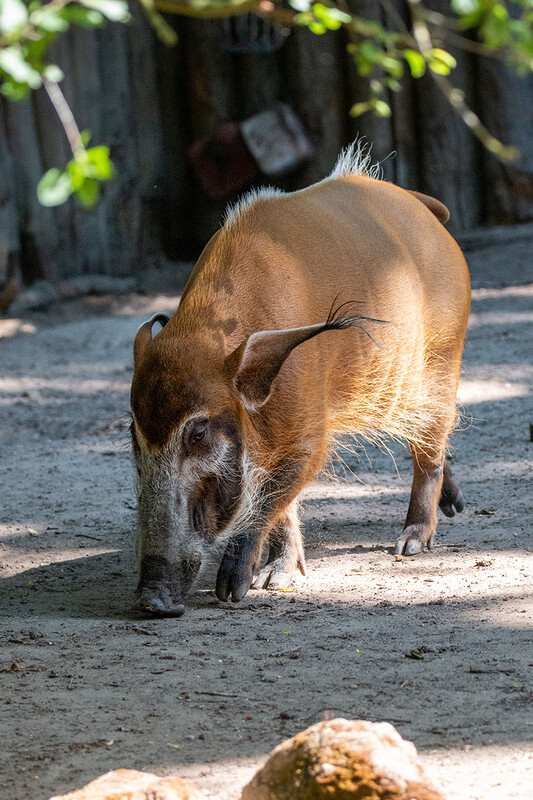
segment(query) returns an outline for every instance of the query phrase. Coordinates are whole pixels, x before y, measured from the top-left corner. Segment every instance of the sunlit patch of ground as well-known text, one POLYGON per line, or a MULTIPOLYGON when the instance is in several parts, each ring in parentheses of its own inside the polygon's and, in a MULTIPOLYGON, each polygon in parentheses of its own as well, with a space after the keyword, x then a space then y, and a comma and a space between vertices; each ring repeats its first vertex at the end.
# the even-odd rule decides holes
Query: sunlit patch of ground
POLYGON ((531 516, 533 444, 530 440, 533 333, 531 310, 532 287, 475 290, 460 398, 466 409, 451 445, 450 464, 467 502, 464 513, 450 520, 440 515, 434 552, 398 562, 391 553, 394 539, 401 531, 408 504, 412 466, 409 452, 395 443, 388 452, 347 448, 302 495, 302 511, 309 575, 289 592, 251 591, 240 605, 218 603, 213 592, 214 570, 208 571, 181 619, 147 620, 130 613, 136 581, 133 551, 135 501, 126 427, 133 338, 138 327, 153 311, 172 310, 176 297, 95 299, 93 309, 100 318, 47 318, 42 312, 21 322, 2 342, 0 565, 0 784, 8 782, 10 800, 47 800, 118 766, 193 777, 204 788, 232 800, 275 744, 328 715, 390 721, 419 748, 423 762, 453 800, 529 800, 533 783, 531 701, 533 697, 531 631, 533 617, 531 516))

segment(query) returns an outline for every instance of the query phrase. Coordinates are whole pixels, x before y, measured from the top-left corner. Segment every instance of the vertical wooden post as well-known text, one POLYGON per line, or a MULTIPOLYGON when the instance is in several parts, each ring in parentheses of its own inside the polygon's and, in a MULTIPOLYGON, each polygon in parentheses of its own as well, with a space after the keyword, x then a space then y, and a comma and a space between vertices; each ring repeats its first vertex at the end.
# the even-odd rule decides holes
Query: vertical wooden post
POLYGON ((21 279, 19 274, 20 262, 20 246, 15 189, 15 175, 11 155, 7 146, 4 113, 4 100, 0 100, 0 314, 6 313, 11 303, 15 298, 21 279))
POLYGON ((140 227, 138 243, 142 259, 153 256, 157 253, 161 227, 158 211, 162 204, 158 202, 161 198, 162 146, 160 108, 157 90, 157 82, 155 58, 155 33, 139 7, 135 4, 132 8, 133 19, 126 29, 128 52, 128 58, 131 80, 131 101, 133 108, 133 135, 132 146, 136 151, 137 170, 136 177, 136 191, 139 195, 140 207, 140 227))
MULTIPOLYGON (((386 159, 395 149, 395 138, 393 132, 392 118, 377 117, 373 112, 367 112, 357 118, 349 117, 349 137, 351 141, 359 137, 364 138, 372 148, 372 157, 374 162, 386 159)), ((356 103, 368 101, 369 93, 369 79, 359 76, 352 56, 348 52, 345 57, 348 80, 347 95, 347 116, 351 107, 356 103)), ((349 0, 348 4, 352 12, 360 15, 369 20, 383 21, 383 12, 380 5, 372 0, 349 0)), ((393 159, 389 158, 384 162, 383 169, 384 177, 388 180, 395 180, 395 167, 393 159)), ((388 92, 383 99, 390 101, 388 92)), ((399 111, 393 106, 394 115, 399 111)))
MULTIPOLYGON (((42 162, 43 173, 51 168, 64 168, 73 157, 65 133, 54 108, 45 90, 42 88, 31 95, 35 124, 35 133, 42 162)), ((49 211, 53 220, 57 242, 57 249, 54 256, 57 263, 58 277, 67 277, 78 274, 83 270, 77 260, 78 253, 74 220, 74 201, 69 201, 49 211)), ((61 88, 70 104, 74 93, 72 86, 73 72, 67 38, 61 36, 51 49, 50 60, 59 65, 65 76, 61 84, 61 88)))
POLYGON ((134 128, 133 116, 136 110, 133 106, 127 52, 127 34, 122 25, 109 23, 97 33, 98 51, 98 61, 102 91, 101 100, 102 138, 111 148, 111 155, 116 167, 116 178, 106 186, 107 208, 107 239, 103 245, 107 250, 107 264, 113 275, 126 275, 136 271, 140 252, 141 205, 137 183, 138 165, 135 149, 131 145, 134 128))
POLYGON ((184 36, 185 26, 182 19, 177 17, 171 17, 167 20, 176 27, 179 38, 178 46, 170 48, 157 40, 155 54, 157 73, 157 95, 161 124, 161 142, 163 163, 164 167, 159 178, 161 190, 161 198, 159 212, 163 223, 161 227, 161 243, 164 250, 169 256, 182 259, 190 247, 194 228, 194 209, 191 209, 191 199, 194 195, 191 172, 187 162, 187 124, 186 71, 184 36))
POLYGON ((55 216, 53 209, 41 206, 37 198, 36 187, 44 172, 36 130, 35 117, 31 100, 5 103, 8 146, 13 159, 21 247, 21 259, 23 278, 28 283, 40 278, 55 280, 60 275, 57 264, 58 240, 55 216))
POLYGON ((511 224, 533 220, 533 150, 532 143, 533 121, 533 76, 519 77, 495 60, 486 58, 479 58, 477 64, 476 81, 479 100, 479 115, 491 132, 505 144, 517 146, 521 153, 520 158, 515 162, 503 164, 485 150, 482 156, 484 210, 485 222, 489 224, 511 224))
MULTIPOLYGON (((238 106, 235 89, 235 80, 231 55, 223 50, 224 29, 220 20, 199 20, 187 19, 182 40, 186 50, 187 74, 188 100, 188 112, 191 141, 211 133, 220 123, 238 118, 238 106)), ((195 182, 193 195, 189 213, 193 218, 198 244, 203 246, 211 235, 217 230, 222 222, 227 202, 208 198, 195 182)))
MULTIPOLYGON (((73 27, 68 34, 72 74, 71 79, 65 89, 81 130, 90 130, 92 136, 89 146, 95 146, 106 142, 103 127, 103 118, 102 97, 104 90, 100 76, 98 34, 94 31, 73 27)), ((73 201, 73 221, 74 233, 77 242, 78 274, 112 273, 111 254, 107 246, 109 205, 108 198, 109 187, 106 183, 96 209, 86 210, 73 201)))
MULTIPOLYGON (((430 75, 427 74, 416 82, 416 111, 417 115, 421 190, 438 198, 449 208, 451 216, 448 228, 455 233, 471 229, 479 224, 481 215, 481 189, 479 179, 479 146, 464 123, 456 114, 430 75)), ((473 58, 471 54, 457 48, 449 47, 449 51, 457 59, 457 66, 448 78, 453 85, 465 92, 466 100, 470 105, 474 102, 472 77, 473 67, 473 58)), ((449 10, 448 0, 430 0, 429 7, 437 11, 445 12, 449 10)))
POLYGON ((297 188, 310 184, 325 177, 333 168, 339 152, 347 141, 347 118, 345 113, 343 83, 343 45, 340 37, 333 33, 317 36, 306 29, 295 29, 286 44, 284 71, 286 84, 295 110, 301 119, 316 149, 316 156, 312 162, 298 170, 294 180, 297 188))

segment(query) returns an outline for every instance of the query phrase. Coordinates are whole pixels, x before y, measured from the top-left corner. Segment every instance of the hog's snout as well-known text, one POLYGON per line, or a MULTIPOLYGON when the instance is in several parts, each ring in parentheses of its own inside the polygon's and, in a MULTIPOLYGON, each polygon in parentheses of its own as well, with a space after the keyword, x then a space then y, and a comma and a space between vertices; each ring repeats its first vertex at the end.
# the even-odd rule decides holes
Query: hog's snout
POLYGON ((185 611, 185 606, 181 603, 175 601, 171 593, 166 586, 162 585, 140 587, 138 591, 138 597, 133 606, 133 610, 156 615, 178 617, 182 616, 185 611))
POLYGON ((147 555, 142 559, 140 567, 140 577, 137 592, 137 597, 132 610, 163 616, 170 616, 179 617, 186 611, 182 601, 183 596, 197 575, 202 559, 188 559, 178 564, 172 564, 165 558, 147 555))

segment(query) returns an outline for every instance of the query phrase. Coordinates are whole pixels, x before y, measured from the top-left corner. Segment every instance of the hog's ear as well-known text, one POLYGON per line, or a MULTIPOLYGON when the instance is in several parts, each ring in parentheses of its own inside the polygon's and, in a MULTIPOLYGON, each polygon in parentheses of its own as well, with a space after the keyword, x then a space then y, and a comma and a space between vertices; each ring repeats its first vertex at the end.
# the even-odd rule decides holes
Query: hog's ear
POLYGON ((361 328, 371 339, 373 338, 363 326, 362 322, 380 322, 382 321, 359 316, 342 317, 338 318, 332 314, 325 323, 285 330, 255 332, 227 357, 227 365, 234 377, 234 384, 247 410, 254 411, 266 403, 271 393, 273 382, 286 359, 295 347, 319 334, 328 330, 340 330, 356 327, 361 328))
POLYGON ((157 321, 164 327, 170 319, 170 316, 164 313, 155 313, 148 321, 141 325, 137 332, 134 342, 133 348, 134 358, 134 366, 137 367, 141 360, 146 347, 152 338, 152 327, 157 321))

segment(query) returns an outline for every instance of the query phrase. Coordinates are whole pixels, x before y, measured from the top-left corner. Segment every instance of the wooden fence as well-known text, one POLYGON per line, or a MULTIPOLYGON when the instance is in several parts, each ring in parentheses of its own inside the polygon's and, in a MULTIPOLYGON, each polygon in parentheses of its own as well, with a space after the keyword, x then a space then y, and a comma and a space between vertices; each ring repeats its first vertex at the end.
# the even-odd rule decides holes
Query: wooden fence
MULTIPOLYGON (((109 143, 118 177, 106 186, 98 208, 88 213, 72 201, 55 209, 41 207, 34 187, 46 168, 65 164, 70 156, 65 138, 43 91, 22 103, 0 102, 0 280, 7 264, 20 264, 26 283, 38 278, 55 279, 87 274, 134 275, 163 258, 193 257, 220 223, 227 201, 208 199, 194 178, 186 155, 190 144, 228 120, 241 121, 280 100, 290 104, 302 121, 316 149, 316 158, 279 183, 285 189, 299 188, 325 176, 332 167, 340 149, 360 133, 373 143, 373 157, 384 161, 385 178, 437 196, 451 209, 451 230, 456 234, 486 226, 514 224, 533 220, 533 78, 519 79, 493 60, 455 51, 459 66, 452 76, 492 132, 506 143, 518 145, 523 154, 518 162, 504 166, 480 147, 454 113, 429 76, 417 81, 405 76, 403 93, 389 97, 393 114, 387 119, 366 115, 354 120, 348 114, 351 104, 366 98, 367 80, 358 77, 347 53, 344 32, 316 36, 303 29, 292 31, 278 51, 269 53, 229 52, 227 22, 171 18, 181 41, 171 50, 160 44, 143 18, 136 12, 130 26, 110 25, 99 31, 74 30, 57 42, 56 57, 66 76, 62 86, 82 129, 91 129, 94 143, 109 143)), ((356 9, 387 22, 386 16, 376 0, 362 0, 356 9)), ((392 0, 397 12, 406 13, 402 0, 392 0)), ((434 0, 435 8, 449 5, 443 0, 434 0)))

